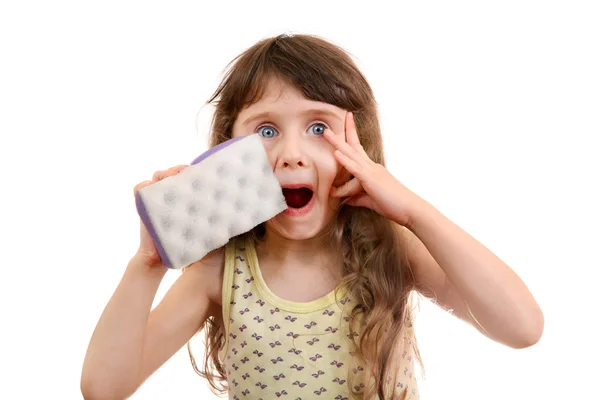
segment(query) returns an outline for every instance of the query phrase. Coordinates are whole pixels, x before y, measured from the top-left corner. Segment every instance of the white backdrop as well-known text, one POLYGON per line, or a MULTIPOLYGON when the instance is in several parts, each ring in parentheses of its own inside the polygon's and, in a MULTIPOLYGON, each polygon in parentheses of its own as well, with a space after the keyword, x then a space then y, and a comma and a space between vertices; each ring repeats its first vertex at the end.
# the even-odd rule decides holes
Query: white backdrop
MULTIPOLYGON (((463 323, 423 301, 417 327, 427 375, 421 389, 423 399, 598 399, 597 381, 599 350, 598 299, 594 292, 598 276, 599 225, 600 43, 600 15, 596 1, 509 1, 495 2, 461 1, 404 2, 395 6, 374 2, 210 2, 3 2, 0 9, 0 159, 3 181, 0 191, 0 228, 3 272, 0 279, 1 353, 0 399, 78 399, 81 365, 90 335, 138 242, 138 221, 132 194, 133 185, 152 176, 153 171, 188 162, 205 150, 211 108, 200 109, 217 85, 222 70, 233 57, 263 37, 284 32, 320 34, 353 53, 372 85, 379 100, 389 169, 407 186, 425 198, 509 263, 529 286, 545 311, 546 327, 541 342, 528 350, 512 350, 490 341, 463 323)), ((185 347, 144 384, 133 399, 211 399, 207 384, 192 371, 185 347)), ((160 300, 179 272, 168 272, 155 301, 160 300)))

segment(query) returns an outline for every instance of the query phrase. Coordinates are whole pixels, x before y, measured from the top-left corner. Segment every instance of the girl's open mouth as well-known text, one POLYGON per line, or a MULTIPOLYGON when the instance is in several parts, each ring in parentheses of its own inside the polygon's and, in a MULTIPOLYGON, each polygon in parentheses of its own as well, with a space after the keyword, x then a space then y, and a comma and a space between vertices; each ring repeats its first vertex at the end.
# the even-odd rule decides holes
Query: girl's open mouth
POLYGON ((314 203, 314 194, 312 190, 306 187, 299 187, 297 188, 283 188, 283 194, 288 207, 289 208, 283 212, 287 215, 296 216, 301 216, 306 214, 311 210, 314 203))

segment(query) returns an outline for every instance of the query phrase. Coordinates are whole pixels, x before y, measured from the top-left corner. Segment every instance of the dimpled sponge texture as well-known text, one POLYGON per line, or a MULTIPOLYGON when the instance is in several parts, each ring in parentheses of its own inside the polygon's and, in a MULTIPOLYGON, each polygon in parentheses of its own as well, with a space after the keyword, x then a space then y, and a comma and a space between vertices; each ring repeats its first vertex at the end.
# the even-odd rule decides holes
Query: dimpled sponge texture
POLYGON ((171 176, 139 190, 136 195, 136 209, 153 240, 165 266, 176 269, 184 267, 201 259, 209 252, 223 246, 233 237, 246 232, 277 215, 287 208, 281 187, 272 169, 260 137, 256 133, 248 136, 231 139, 211 149, 196 159, 177 175, 171 176))

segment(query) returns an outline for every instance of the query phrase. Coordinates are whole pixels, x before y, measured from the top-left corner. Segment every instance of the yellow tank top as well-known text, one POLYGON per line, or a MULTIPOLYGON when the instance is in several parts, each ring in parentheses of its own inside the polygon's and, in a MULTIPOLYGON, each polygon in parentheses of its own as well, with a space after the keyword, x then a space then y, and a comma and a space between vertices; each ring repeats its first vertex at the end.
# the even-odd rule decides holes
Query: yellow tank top
MULTIPOLYGON (((230 400, 287 398, 296 400, 323 398, 340 400, 351 399, 350 392, 363 393, 366 384, 364 367, 356 363, 350 353, 351 346, 350 335, 359 335, 359 332, 349 332, 348 315, 356 303, 340 288, 319 299, 309 302, 293 302, 280 298, 270 291, 262 277, 255 250, 250 241, 242 242, 233 240, 226 246, 223 286, 223 309, 226 331, 226 343, 218 354, 224 364, 228 382, 230 400), (352 388, 348 383, 352 377, 352 388)), ((413 370, 414 353, 405 349, 401 354, 395 382, 393 382, 395 395, 406 393, 406 399, 418 400, 417 385, 413 370)), ((407 335, 405 341, 411 340, 407 335)))

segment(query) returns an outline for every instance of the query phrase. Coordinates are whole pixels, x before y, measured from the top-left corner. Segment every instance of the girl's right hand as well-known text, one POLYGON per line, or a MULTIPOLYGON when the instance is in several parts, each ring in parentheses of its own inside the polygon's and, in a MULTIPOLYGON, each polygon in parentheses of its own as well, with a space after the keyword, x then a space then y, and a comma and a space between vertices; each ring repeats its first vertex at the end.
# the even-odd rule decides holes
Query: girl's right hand
MULTIPOLYGON (((134 258, 138 259, 144 265, 155 267, 162 266, 160 256, 152 239, 142 221, 140 219, 140 244, 138 249, 134 258)), ((167 170, 154 172, 152 180, 148 180, 138 183, 134 188, 134 197, 137 193, 137 191, 143 188, 166 178, 177 174, 189 165, 178 165, 167 170)))

